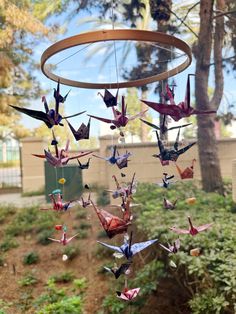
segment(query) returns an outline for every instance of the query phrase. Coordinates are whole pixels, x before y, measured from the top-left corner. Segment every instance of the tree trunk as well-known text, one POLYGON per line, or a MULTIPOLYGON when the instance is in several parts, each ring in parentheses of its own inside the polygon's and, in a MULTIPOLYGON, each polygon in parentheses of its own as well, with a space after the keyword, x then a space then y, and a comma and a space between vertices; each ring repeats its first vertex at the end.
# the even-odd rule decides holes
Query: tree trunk
MULTIPOLYGON (((210 61, 212 46, 213 19, 213 10, 214 0, 201 0, 200 5, 200 27, 198 43, 195 50, 196 66, 195 91, 196 101, 196 108, 199 110, 210 110, 214 109, 210 105, 208 94, 208 85, 210 61)), ((218 155, 217 143, 214 130, 214 115, 197 115, 198 129, 198 143, 199 155, 203 188, 207 192, 216 191, 223 195, 223 186, 218 155)))

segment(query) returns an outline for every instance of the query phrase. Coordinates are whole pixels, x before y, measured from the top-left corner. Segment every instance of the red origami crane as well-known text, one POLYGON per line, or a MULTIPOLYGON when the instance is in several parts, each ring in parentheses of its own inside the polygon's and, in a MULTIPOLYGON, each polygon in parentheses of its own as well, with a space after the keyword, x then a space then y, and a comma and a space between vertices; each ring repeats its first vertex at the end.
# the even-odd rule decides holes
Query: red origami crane
POLYGON ((140 288, 136 288, 132 289, 125 288, 122 292, 118 291, 115 293, 117 293, 117 297, 126 301, 129 301, 135 298, 138 294, 140 290, 140 288))
POLYGON ((56 190, 55 190, 50 194, 49 195, 50 198, 53 206, 51 207, 53 208, 41 208, 41 210, 49 210, 62 211, 66 211, 70 208, 78 204, 78 202, 77 200, 73 200, 65 202, 63 202, 62 197, 61 191, 62 190, 58 189, 56 190))
POLYGON ((101 223, 109 238, 111 238, 118 234, 120 234, 126 232, 127 232, 128 226, 132 223, 130 222, 131 221, 127 222, 123 219, 108 212, 102 209, 98 209, 92 201, 91 200, 91 204, 92 204, 97 215, 101 223))
POLYGON ((193 226, 192 222, 190 217, 188 216, 189 225, 190 225, 189 229, 179 229, 175 227, 172 227, 169 229, 178 234, 189 234, 193 236, 197 235, 198 233, 206 230, 212 226, 214 224, 212 223, 207 224, 197 227, 193 226))
POLYGON ((125 99, 123 95, 122 97, 122 102, 121 111, 118 110, 113 107, 115 106, 112 106, 112 110, 114 118, 115 119, 109 119, 95 116, 91 115, 87 115, 89 116, 96 119, 106 123, 112 124, 110 127, 112 130, 117 128, 124 127, 126 126, 128 122, 144 115, 147 110, 144 111, 137 114, 133 116, 128 118, 126 114, 127 109, 127 105, 125 105, 125 99))
POLYGON ((55 155, 54 155, 48 150, 44 150, 44 155, 37 154, 33 154, 33 156, 41 158, 45 158, 48 162, 50 164, 55 167, 60 167, 66 165, 70 160, 77 159, 81 157, 85 156, 92 153, 93 152, 82 152, 76 155, 70 157, 69 154, 69 145, 70 141, 68 140, 67 139, 66 145, 64 149, 58 149, 57 142, 54 132, 52 132, 53 134, 53 138, 52 145, 55 146, 55 155))
POLYGON ((161 114, 171 116, 175 121, 179 121, 181 118, 188 117, 194 114, 209 114, 216 113, 216 111, 215 110, 205 111, 201 110, 197 110, 190 106, 190 75, 194 75, 193 74, 189 74, 188 76, 186 89, 186 93, 185 100, 177 105, 175 103, 173 94, 168 85, 166 85, 166 94, 168 95, 168 99, 170 102, 170 104, 162 103, 157 103, 144 100, 140 100, 150 107, 161 114))
POLYGON ((193 178, 194 172, 194 162, 196 162, 196 159, 194 159, 192 160, 192 164, 191 166, 186 168, 183 170, 181 170, 179 166, 176 163, 176 167, 179 174, 182 180, 185 179, 189 179, 193 178))
POLYGON ((63 233, 61 239, 48 238, 49 240, 60 243, 61 244, 66 245, 78 235, 80 233, 78 233, 73 236, 69 238, 67 238, 67 228, 66 226, 58 225, 54 227, 56 228, 54 229, 59 230, 63 230, 63 233))

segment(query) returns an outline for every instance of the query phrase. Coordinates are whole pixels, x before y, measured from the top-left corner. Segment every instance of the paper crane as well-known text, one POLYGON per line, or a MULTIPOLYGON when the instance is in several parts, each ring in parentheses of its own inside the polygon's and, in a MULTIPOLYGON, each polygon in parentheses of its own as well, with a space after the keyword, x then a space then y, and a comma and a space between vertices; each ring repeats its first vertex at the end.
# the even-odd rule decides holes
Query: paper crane
POLYGON ((108 267, 104 267, 105 270, 109 272, 114 274, 115 278, 117 279, 119 278, 121 274, 126 274, 126 272, 127 272, 129 268, 132 263, 130 260, 129 262, 121 264, 120 268, 119 266, 118 268, 116 264, 115 263, 114 267, 110 268, 108 267))
POLYGON ((194 145, 197 143, 195 142, 189 144, 181 149, 179 149, 179 139, 180 131, 179 129, 176 139, 172 149, 165 148, 163 143, 160 139, 157 130, 156 132, 157 140, 160 153, 158 155, 156 154, 153 155, 153 157, 159 158, 163 166, 168 165, 169 165, 169 161, 176 161, 180 155, 184 153, 188 150, 194 145))
POLYGON ((173 254, 177 253, 180 248, 180 240, 178 239, 174 241, 172 245, 168 243, 168 247, 165 246, 159 243, 160 246, 164 249, 170 253, 175 253, 173 254))
POLYGON ((49 210, 62 211, 66 211, 70 208, 76 205, 78 205, 78 201, 77 200, 73 200, 65 202, 63 202, 62 197, 61 191, 62 190, 59 189, 55 190, 50 194, 49 195, 50 198, 53 206, 51 207, 53 208, 41 208, 41 210, 49 210))
POLYGON ((119 165, 123 163, 124 161, 125 163, 129 160, 128 159, 132 154, 130 152, 126 152, 126 153, 122 155, 118 155, 117 152, 117 147, 115 146, 112 147, 113 150, 112 155, 109 157, 103 157, 93 154, 94 157, 102 159, 109 162, 109 163, 113 165, 118 163, 119 165))
POLYGON ((79 233, 78 233, 73 236, 69 238, 67 238, 67 230, 66 226, 63 226, 62 229, 63 229, 63 233, 61 239, 47 238, 50 240, 61 244, 66 245, 74 239, 79 233))
POLYGON ((205 224, 201 226, 197 227, 193 226, 192 222, 190 217, 188 217, 189 224, 190 226, 188 230, 186 229, 179 229, 175 227, 172 227, 169 229, 178 234, 189 234, 193 236, 197 235, 198 233, 206 230, 212 226, 213 224, 214 223, 205 224))
POLYGON ((143 250, 157 241, 157 239, 151 240, 150 240, 143 242, 132 244, 132 231, 130 237, 129 241, 124 238, 124 244, 121 246, 120 247, 111 245, 98 241, 97 242, 106 247, 114 251, 124 255, 127 259, 128 260, 130 260, 134 255, 143 250))
POLYGON ((45 112, 36 110, 26 109, 28 108, 23 108, 11 105, 10 106, 18 111, 31 117, 42 121, 46 124, 48 128, 52 128, 54 125, 58 125, 63 126, 62 122, 61 124, 62 119, 68 119, 82 114, 86 112, 87 111, 83 111, 79 113, 65 117, 62 117, 59 113, 59 107, 60 103, 64 103, 69 93, 69 91, 64 97, 60 95, 60 85, 58 81, 57 88, 58 89, 54 89, 55 107, 55 109, 49 109, 45 96, 42 97, 42 101, 44 104, 45 112))
POLYGON ((163 201, 163 206, 166 210, 167 209, 173 210, 176 206, 177 200, 176 200, 173 202, 169 201, 168 199, 164 198, 163 201))
POLYGON ((117 297, 126 301, 129 301, 135 298, 138 294, 140 290, 140 288, 136 288, 132 289, 125 288, 122 292, 118 291, 116 291, 117 295, 117 297))
POLYGON ((69 156, 69 144, 70 142, 71 141, 67 140, 66 145, 64 149, 58 149, 57 143, 54 132, 52 132, 53 134, 53 144, 55 147, 55 155, 54 155, 48 150, 44 150, 44 155, 36 154, 32 154, 33 156, 41 158, 45 158, 48 162, 50 164, 55 167, 60 167, 66 165, 70 160, 77 159, 92 153, 93 152, 82 152, 78 154, 73 156, 69 156))
POLYGON ((196 162, 196 159, 194 159, 192 160, 192 164, 191 166, 186 168, 183 170, 181 170, 179 166, 176 164, 175 163, 178 172, 180 176, 180 177, 182 180, 185 179, 189 179, 193 178, 194 174, 194 162, 196 162))
POLYGON ((139 113, 138 114, 131 117, 127 117, 126 113, 127 109, 127 105, 125 105, 125 99, 123 95, 122 97, 122 103, 121 112, 113 107, 112 108, 113 115, 114 119, 109 119, 95 116, 91 115, 87 115, 89 116, 96 119, 101 121, 107 123, 111 124, 110 128, 113 130, 114 129, 126 126, 128 122, 144 115, 147 110, 144 111, 139 113))
POLYGON ((101 223, 109 238, 111 238, 118 234, 120 234, 126 232, 131 222, 127 222, 121 218, 110 213, 102 209, 98 209, 92 201, 91 202, 91 203, 101 223))
POLYGON ((87 163, 82 164, 79 159, 77 159, 79 166, 78 167, 82 170, 90 168, 89 167, 91 158, 89 158, 87 162, 87 163))
POLYGON ((74 128, 70 123, 66 120, 71 131, 76 141, 78 141, 84 139, 89 139, 90 131, 90 129, 91 117, 88 122, 87 127, 83 122, 80 126, 77 131, 74 128))
POLYGON ((116 96, 113 96, 106 88, 105 90, 104 97, 100 92, 97 94, 101 96, 103 100, 106 105, 107 109, 109 107, 117 106, 118 94, 119 90, 117 90, 116 96))
POLYGON ((164 115, 164 117, 162 121, 162 125, 161 123, 160 127, 145 120, 141 119, 140 120, 151 127, 155 129, 160 131, 163 134, 167 133, 169 131, 176 129, 178 129, 186 127, 192 124, 193 123, 183 124, 185 125, 176 126, 168 128, 167 129, 166 122, 166 115, 164 115))
POLYGON ((140 100, 150 107, 161 114, 166 115, 168 115, 176 121, 179 121, 181 118, 188 117, 194 114, 198 115, 201 114, 212 114, 217 112, 214 110, 207 111, 197 110, 191 107, 190 104, 190 76, 194 74, 189 74, 188 76, 186 89, 186 93, 185 100, 177 105, 175 103, 174 98, 170 90, 168 85, 166 85, 166 88, 167 92, 170 102, 170 104, 162 103, 157 103, 144 100, 140 100))

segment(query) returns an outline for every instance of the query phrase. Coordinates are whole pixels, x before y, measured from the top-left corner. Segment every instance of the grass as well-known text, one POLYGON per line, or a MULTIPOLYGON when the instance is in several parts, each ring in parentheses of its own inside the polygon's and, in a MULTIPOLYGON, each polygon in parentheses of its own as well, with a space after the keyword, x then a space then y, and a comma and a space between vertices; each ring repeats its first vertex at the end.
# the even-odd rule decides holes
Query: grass
POLYGON ((63 254, 67 255, 67 256, 69 260, 73 260, 75 258, 80 255, 80 251, 79 246, 75 246, 71 245, 70 246, 66 246, 63 251, 63 254))
POLYGON ((71 272, 62 272, 64 273, 60 273, 52 276, 49 278, 54 281, 56 283, 67 283, 72 282, 75 278, 74 274, 71 272))
POLYGON ((34 274, 30 273, 26 273, 24 277, 18 281, 18 282, 21 287, 32 286, 38 283, 38 279, 36 278, 34 274))
POLYGON ((30 265, 35 264, 39 262, 39 256, 37 252, 30 252, 26 254, 23 258, 23 264, 26 265, 30 265))

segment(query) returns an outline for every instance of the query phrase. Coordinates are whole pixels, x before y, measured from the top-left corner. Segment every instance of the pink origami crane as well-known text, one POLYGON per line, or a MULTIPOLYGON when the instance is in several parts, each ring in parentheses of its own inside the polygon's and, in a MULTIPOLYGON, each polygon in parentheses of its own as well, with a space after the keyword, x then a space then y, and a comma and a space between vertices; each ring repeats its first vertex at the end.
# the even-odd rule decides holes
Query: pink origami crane
POLYGON ((161 114, 171 116, 175 121, 179 121, 181 118, 188 117, 194 114, 198 115, 199 114, 212 114, 217 112, 215 110, 205 111, 201 110, 197 110, 190 106, 190 75, 194 75, 193 74, 189 74, 188 76, 186 89, 186 93, 185 100, 177 105, 176 104, 174 100, 173 94, 168 85, 166 85, 166 95, 168 95, 168 99, 170 102, 170 104, 162 103, 157 103, 144 100, 140 100, 150 107, 161 114))
POLYGON ((169 229, 178 234, 189 234, 193 236, 197 235, 198 233, 206 230, 212 226, 214 224, 212 223, 207 224, 197 227, 193 226, 192 222, 190 217, 188 216, 189 225, 190 225, 189 229, 188 230, 184 229, 179 229, 175 227, 172 227, 169 229))
POLYGON ((177 253, 180 247, 180 240, 178 239, 174 241, 173 244, 174 245, 172 245, 168 243, 168 247, 165 246, 159 243, 160 246, 164 249, 170 253, 175 253, 173 254, 177 253))
POLYGON ((66 143, 65 149, 58 149, 57 142, 53 131, 53 140, 52 142, 55 147, 55 155, 54 155, 48 150, 44 150, 44 155, 37 154, 33 154, 33 156, 41 158, 47 158, 45 159, 49 162, 48 163, 55 167, 61 167, 67 164, 70 160, 77 159, 92 153, 91 151, 89 152, 82 152, 76 155, 69 157, 69 145, 70 141, 68 139, 66 143))
MULTIPOLYGON (((78 235, 80 233, 78 233, 73 236, 69 238, 67 238, 67 230, 66 226, 63 226, 61 229, 63 229, 63 233, 61 239, 47 238, 50 240, 61 244, 66 245, 78 235)), ((57 225, 56 228, 57 226, 56 230, 60 230, 60 228, 59 229, 57 225)))
POLYGON ((117 293, 117 297, 126 301, 129 301, 135 298, 138 294, 140 290, 140 288, 136 288, 132 289, 125 288, 122 292, 118 291, 115 293, 117 293))
POLYGON ((101 121, 107 123, 111 124, 110 128, 113 130, 114 129, 126 126, 128 122, 144 115, 147 110, 144 111, 137 114, 133 116, 128 118, 126 114, 127 109, 127 105, 125 105, 125 98, 126 97, 122 96, 122 101, 121 112, 113 107, 112 105, 112 110, 114 118, 115 119, 109 119, 95 116, 91 115, 87 115, 89 116, 96 119, 101 121))

